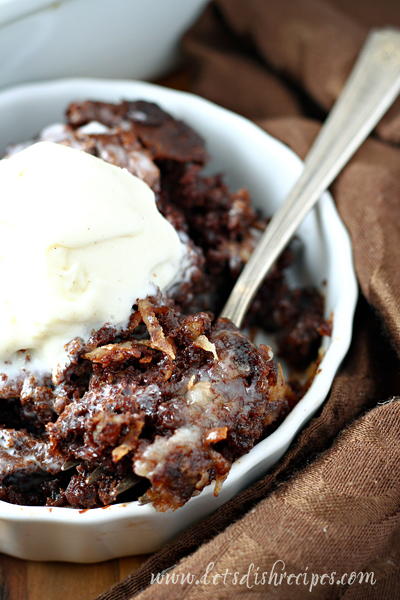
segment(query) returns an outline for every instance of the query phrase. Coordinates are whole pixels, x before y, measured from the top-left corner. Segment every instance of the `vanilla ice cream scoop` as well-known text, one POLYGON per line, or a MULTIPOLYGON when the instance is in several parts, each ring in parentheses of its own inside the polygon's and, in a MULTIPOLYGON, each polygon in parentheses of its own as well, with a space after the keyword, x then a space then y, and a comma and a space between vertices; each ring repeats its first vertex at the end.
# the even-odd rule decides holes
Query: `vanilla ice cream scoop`
POLYGON ((75 337, 88 338, 92 330, 108 323, 117 328, 126 326, 133 305, 137 299, 168 288, 179 275, 186 250, 176 231, 157 209, 153 191, 141 180, 128 172, 79 150, 49 142, 40 142, 0 161, 0 372, 10 373, 20 369, 29 353, 31 361, 23 366, 33 371, 52 371, 67 361, 64 345, 75 337))

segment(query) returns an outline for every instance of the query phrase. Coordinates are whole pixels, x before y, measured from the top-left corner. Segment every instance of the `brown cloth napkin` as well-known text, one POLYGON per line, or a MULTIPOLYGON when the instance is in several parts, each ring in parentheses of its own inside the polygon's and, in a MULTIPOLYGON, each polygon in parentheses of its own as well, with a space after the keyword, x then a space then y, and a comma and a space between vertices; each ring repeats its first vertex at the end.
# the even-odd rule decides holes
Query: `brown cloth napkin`
MULTIPOLYGON (((376 138, 367 142, 332 187, 336 203, 352 237, 356 269, 362 294, 356 313, 353 343, 321 411, 301 432, 286 455, 270 473, 152 557, 137 571, 98 600, 219 599, 303 598, 359 600, 400 598, 400 363, 400 147, 400 105, 394 106, 376 130, 376 138), (152 575, 169 568, 169 577, 190 574, 200 583, 157 583, 148 587, 152 575), (375 584, 370 581, 337 583, 341 576, 353 572, 373 573, 375 584), (287 581, 278 582, 282 572, 304 577, 287 581), (267 572, 266 581, 260 583, 262 572, 267 572), (316 583, 315 575, 326 577, 316 583)), ((193 73, 192 90, 249 117, 304 156, 320 125, 301 114, 321 119, 338 94, 370 26, 400 25, 399 1, 295 0, 218 0, 208 8, 183 41, 193 73)))

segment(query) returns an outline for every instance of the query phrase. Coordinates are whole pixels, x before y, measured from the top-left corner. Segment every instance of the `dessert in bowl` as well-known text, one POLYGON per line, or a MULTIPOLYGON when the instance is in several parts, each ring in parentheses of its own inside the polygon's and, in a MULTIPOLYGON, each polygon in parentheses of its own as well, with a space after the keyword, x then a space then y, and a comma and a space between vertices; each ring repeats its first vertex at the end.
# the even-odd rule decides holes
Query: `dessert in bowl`
MULTIPOLYGON (((122 320, 114 309, 77 336, 64 339, 66 355, 41 380, 35 367, 41 353, 31 344, 28 357, 18 345, 18 356, 9 358, 3 396, 8 405, 3 423, 4 449, 11 465, 2 480, 2 525, 5 551, 19 556, 71 560, 99 560, 130 553, 151 551, 187 524, 206 515, 263 472, 283 453, 302 424, 322 404, 335 371, 349 343, 356 291, 348 239, 328 197, 305 221, 299 234, 303 256, 298 260, 299 248, 285 252, 272 272, 249 315, 253 327, 277 330, 277 350, 290 364, 303 368, 316 359, 323 332, 329 334, 326 319, 333 314, 333 336, 324 338, 320 370, 301 401, 285 382, 269 347, 255 345, 229 322, 213 319, 209 311, 218 314, 232 284, 266 224, 265 217, 273 211, 302 167, 292 153, 249 122, 194 96, 135 82, 102 82, 78 80, 18 88, 1 95, 0 108, 13 122, 3 140, 29 145, 11 148, 6 163, 27 178, 33 154, 39 154, 35 176, 50 165, 66 196, 59 206, 64 206, 72 195, 70 210, 85 203, 79 200, 79 176, 62 184, 64 166, 85 159, 85 173, 104 163, 94 179, 102 184, 93 192, 96 198, 108 197, 105 169, 121 171, 156 197, 162 225, 175 239, 170 245, 162 243, 162 232, 153 243, 164 250, 150 267, 165 266, 161 286, 134 288, 122 320), (23 128, 24 102, 29 102, 31 119, 23 128), (68 105, 67 124, 42 129, 53 122, 60 122, 68 105), (68 523, 68 530, 61 548, 55 541, 68 523), (218 169, 228 176, 230 188, 214 173, 218 169), (336 281, 345 273, 346 289, 341 290, 336 281), (325 310, 319 286, 325 280, 325 310), (25 141, 38 135, 42 142, 32 145, 25 141), (32 538, 39 527, 42 532, 40 543, 32 538), (24 374, 20 379, 10 372, 16 367, 24 374), (206 140, 210 162, 201 139, 192 127, 206 140), (209 484, 215 480, 219 495, 209 484)), ((83 266, 88 238, 73 235, 74 249, 64 239, 69 233, 68 223, 46 241, 46 275, 49 271, 49 247, 55 254, 55 272, 63 272, 61 291, 65 293, 65 246, 75 258, 67 260, 68 294, 78 286, 78 305, 87 281, 69 267, 83 266)), ((88 244, 97 242, 96 254, 107 239, 131 238, 130 217, 124 215, 116 194, 115 213, 97 220, 97 212, 82 208, 81 227, 89 225, 88 216, 94 214, 88 244)), ((124 246, 122 257, 114 256, 117 273, 114 286, 130 275, 119 273, 119 261, 141 266, 153 250, 148 240, 143 248, 124 246)), ((98 260, 86 264, 92 284, 96 277, 98 260)), ((48 181, 43 183, 42 196, 48 196, 48 181)), ((40 201, 44 214, 49 215, 48 205, 40 201)))

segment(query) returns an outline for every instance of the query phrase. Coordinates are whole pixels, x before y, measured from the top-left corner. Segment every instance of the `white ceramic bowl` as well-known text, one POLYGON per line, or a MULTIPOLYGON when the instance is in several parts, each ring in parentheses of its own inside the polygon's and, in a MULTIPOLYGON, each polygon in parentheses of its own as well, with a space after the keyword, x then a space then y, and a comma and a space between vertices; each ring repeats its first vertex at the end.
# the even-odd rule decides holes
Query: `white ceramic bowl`
MULTIPOLYGON (((301 259, 290 273, 293 279, 303 283, 310 282, 318 286, 325 280, 326 314, 334 316, 332 337, 324 340, 325 351, 320 370, 307 393, 276 431, 259 443, 246 455, 236 461, 217 499, 211 485, 176 512, 158 513, 149 505, 141 506, 136 502, 83 511, 65 508, 26 507, 0 502, 0 552, 27 559, 84 562, 100 561, 126 555, 152 552, 188 525, 206 516, 266 472, 285 452, 299 430, 322 404, 327 395, 335 373, 349 347, 357 290, 348 235, 336 211, 331 196, 326 193, 315 210, 306 219, 298 232, 304 246, 301 259)), ((269 214, 275 211, 302 169, 302 163, 293 152, 246 119, 193 95, 163 88, 142 82, 87 80, 62 80, 16 88, 0 93, 0 153, 8 143, 29 139, 46 125, 60 120, 69 101, 83 99, 114 101, 122 99, 144 99, 157 102, 164 108, 193 126, 205 137, 212 160, 211 169, 224 171, 231 186, 248 186, 255 204, 269 214)))
POLYGON ((178 56, 178 44, 181 36, 195 19, 208 0, 57 0, 0 0, 0 54, 2 58, 0 73, 0 87, 56 77, 86 76, 97 77, 151 79, 161 76, 172 67, 178 56))

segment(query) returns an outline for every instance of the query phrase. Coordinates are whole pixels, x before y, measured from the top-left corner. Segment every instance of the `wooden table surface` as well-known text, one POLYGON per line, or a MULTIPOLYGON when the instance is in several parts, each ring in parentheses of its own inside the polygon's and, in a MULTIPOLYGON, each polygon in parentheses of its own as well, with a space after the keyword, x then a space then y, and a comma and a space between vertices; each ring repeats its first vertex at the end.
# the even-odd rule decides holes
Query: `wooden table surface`
POLYGON ((131 557, 100 563, 88 564, 55 563, 26 561, 0 555, 0 600, 91 600, 134 571, 146 560, 146 556, 131 557))
MULTIPOLYGON (((146 560, 147 556, 130 557, 96 564, 78 564, 24 561, 0 554, 0 600, 91 600, 134 571, 146 560)), ((182 90, 189 89, 189 78, 187 70, 183 68, 158 82, 158 84, 182 90)))

